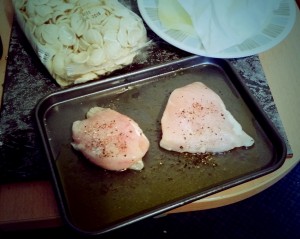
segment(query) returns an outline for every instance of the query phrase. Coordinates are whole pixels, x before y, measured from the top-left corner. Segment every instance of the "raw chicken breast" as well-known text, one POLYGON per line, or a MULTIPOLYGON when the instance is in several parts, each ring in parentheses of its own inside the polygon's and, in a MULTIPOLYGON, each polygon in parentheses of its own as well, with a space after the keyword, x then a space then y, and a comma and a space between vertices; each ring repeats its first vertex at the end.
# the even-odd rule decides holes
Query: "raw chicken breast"
POLYGON ((140 128, 132 119, 109 108, 93 107, 87 112, 87 119, 80 121, 74 121, 72 128, 73 140, 72 145, 75 149, 81 151, 85 157, 95 164, 109 170, 121 171, 130 168, 130 169, 141 170, 144 166, 142 159, 148 150, 149 148, 149 141, 140 128))
POLYGON ((226 108, 221 98, 213 91, 201 82, 195 82, 183 87, 175 89, 170 96, 161 120, 162 130, 162 138, 160 142, 161 147, 171 151, 195 153, 219 153, 227 151, 237 147, 248 147, 254 144, 254 139, 244 132, 241 126, 226 108))

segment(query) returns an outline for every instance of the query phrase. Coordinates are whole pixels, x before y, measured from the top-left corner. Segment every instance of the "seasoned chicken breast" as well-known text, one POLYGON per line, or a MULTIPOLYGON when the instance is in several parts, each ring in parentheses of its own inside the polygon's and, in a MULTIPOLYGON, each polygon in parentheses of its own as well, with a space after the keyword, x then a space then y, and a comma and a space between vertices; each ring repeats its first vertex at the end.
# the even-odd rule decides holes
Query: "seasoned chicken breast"
POLYGON ((149 141, 135 121, 127 116, 120 113, 109 108, 93 107, 88 111, 86 119, 74 122, 72 128, 72 135, 73 139, 72 146, 77 150, 81 151, 85 157, 95 164, 109 170, 121 171, 130 168, 130 169, 141 170, 144 166, 142 159, 149 149, 149 141))
POLYGON ((216 93, 201 82, 195 82, 183 87, 175 89, 171 94, 169 98, 161 120, 162 130, 162 138, 160 142, 161 147, 171 151, 195 153, 219 153, 227 151, 237 147, 248 147, 254 144, 254 139, 244 132, 241 126, 226 108, 221 98, 216 93))

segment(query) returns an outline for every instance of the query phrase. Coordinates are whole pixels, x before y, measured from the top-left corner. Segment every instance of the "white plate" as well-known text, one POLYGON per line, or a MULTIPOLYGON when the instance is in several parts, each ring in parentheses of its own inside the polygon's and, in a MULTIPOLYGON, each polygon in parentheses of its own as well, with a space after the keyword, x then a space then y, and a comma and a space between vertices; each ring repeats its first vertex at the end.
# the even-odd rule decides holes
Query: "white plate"
POLYGON ((182 31, 164 28, 162 25, 158 16, 158 0, 137 0, 139 10, 145 22, 157 35, 169 43, 178 48, 197 55, 220 58, 235 58, 244 57, 257 54, 267 50, 273 47, 282 41, 288 34, 291 30, 294 24, 296 16, 296 8, 294 0, 282 0, 279 7, 275 12, 274 10, 269 22, 266 26, 260 33, 246 40, 242 43, 229 48, 220 52, 212 54, 208 54, 201 45, 200 38, 192 37, 182 31))

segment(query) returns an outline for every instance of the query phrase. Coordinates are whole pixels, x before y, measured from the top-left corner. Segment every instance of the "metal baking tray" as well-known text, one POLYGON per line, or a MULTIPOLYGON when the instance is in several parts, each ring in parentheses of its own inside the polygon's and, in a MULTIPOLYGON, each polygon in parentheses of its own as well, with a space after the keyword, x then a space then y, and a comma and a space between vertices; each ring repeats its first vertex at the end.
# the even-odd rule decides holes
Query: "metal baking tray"
POLYGON ((154 216, 220 191, 272 172, 282 165, 286 156, 286 145, 277 131, 248 90, 243 81, 226 60, 193 56, 173 62, 159 65, 123 75, 67 89, 48 95, 37 104, 35 114, 38 127, 52 174, 54 186, 63 217, 69 226, 79 232, 88 235, 98 235, 119 228, 147 217, 154 216), (166 151, 159 147, 159 143, 161 135, 160 119, 171 91, 194 81, 200 81, 206 84, 220 95, 228 109, 241 124, 244 130, 255 139, 255 145, 249 149, 239 148, 223 154, 197 156, 166 151), (133 118, 140 125, 150 142, 150 149, 144 158, 145 168, 141 171, 128 170, 121 172, 115 172, 107 171, 90 163, 78 152, 71 148, 71 126, 74 121, 84 119, 88 110, 93 106, 110 107, 133 118))

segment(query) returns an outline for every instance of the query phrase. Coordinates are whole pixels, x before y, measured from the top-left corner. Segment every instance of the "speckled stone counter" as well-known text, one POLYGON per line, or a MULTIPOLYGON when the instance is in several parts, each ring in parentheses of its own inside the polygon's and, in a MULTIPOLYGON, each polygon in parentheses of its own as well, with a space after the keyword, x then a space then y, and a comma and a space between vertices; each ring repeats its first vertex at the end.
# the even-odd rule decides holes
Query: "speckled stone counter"
MULTIPOLYGON (((1 109, 0 128, 0 183, 34 180, 41 180, 49 178, 48 165, 39 138, 35 124, 34 113, 35 107, 39 100, 48 94, 62 89, 55 82, 34 53, 32 49, 16 22, 13 25, 9 51, 8 55, 6 75, 1 109)), ((265 111, 276 126, 283 137, 286 141, 288 148, 288 154, 292 154, 279 116, 259 60, 258 56, 253 56, 242 58, 229 60, 234 67, 244 80, 265 111)), ((154 44, 149 47, 142 58, 135 63, 121 70, 114 72, 109 76, 122 74, 148 66, 166 62, 189 56, 190 54, 173 47, 157 37, 154 33, 149 30, 149 37, 153 40, 154 44)))

